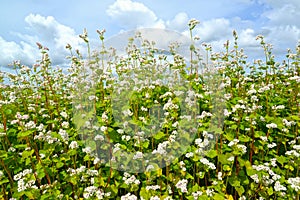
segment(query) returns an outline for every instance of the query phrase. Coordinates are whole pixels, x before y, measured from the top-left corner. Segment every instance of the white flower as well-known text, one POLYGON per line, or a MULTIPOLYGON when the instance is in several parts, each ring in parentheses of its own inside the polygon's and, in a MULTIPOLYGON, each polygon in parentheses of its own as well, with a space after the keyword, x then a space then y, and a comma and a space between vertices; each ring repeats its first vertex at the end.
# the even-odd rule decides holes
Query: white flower
POLYGON ((282 185, 281 185, 279 181, 276 181, 274 187, 275 191, 285 191, 286 189, 286 187, 282 185))
POLYGON ((67 132, 65 131, 67 130, 59 129, 59 134, 62 138, 63 141, 66 142, 69 140, 69 137, 67 132))
POLYGON ((186 171, 185 163, 182 161, 179 162, 180 168, 183 170, 181 171, 186 171))
POLYGON ((238 200, 246 200, 246 197, 245 196, 241 196, 238 200))
POLYGON ((97 97, 94 95, 89 96, 88 98, 90 101, 97 100, 97 97))
POLYGON ((87 148, 83 148, 82 151, 88 154, 90 154, 92 151, 91 147, 85 147, 87 148))
POLYGON ((115 144, 113 149, 113 153, 115 153, 120 150, 120 144, 118 143, 116 144, 115 144))
POLYGON ((43 159, 45 156, 45 154, 42 154, 41 152, 40 157, 43 159))
POLYGON ((257 174, 252 175, 250 176, 254 181, 255 183, 259 183, 259 179, 257 174))
POLYGON ((183 179, 179 181, 178 181, 176 185, 175 186, 176 188, 181 190, 182 193, 187 193, 187 186, 188 180, 184 179, 183 179))
POLYGON ((122 135, 121 139, 122 137, 122 141, 123 140, 129 141, 131 138, 131 136, 127 135, 122 135))
POLYGON ((229 92, 228 94, 224 94, 224 98, 227 100, 229 100, 231 98, 231 94, 229 92))
POLYGON ((35 121, 29 121, 29 122, 25 124, 25 128, 28 129, 32 129, 36 127, 35 123, 33 122, 35 121))
POLYGON ((285 126, 290 127, 292 127, 290 126, 297 124, 293 121, 289 121, 285 119, 282 120, 282 121, 285 126))
POLYGON ((272 158, 270 161, 272 162, 270 164, 274 167, 278 166, 277 165, 276 162, 276 158, 272 158))
POLYGON ((160 189, 160 186, 158 185, 153 185, 151 186, 146 186, 146 190, 156 190, 160 189))
POLYGON ((150 172, 153 168, 154 170, 154 166, 152 165, 148 165, 146 169, 147 172, 150 172))
POLYGON ((197 138, 195 141, 195 144, 199 146, 200 146, 201 142, 202 144, 202 139, 201 138, 197 138))
POLYGON ((265 136, 260 136, 260 139, 265 142, 269 141, 267 140, 269 139, 265 136))
POLYGON ((124 130, 123 129, 119 129, 116 131, 120 134, 123 134, 124 132, 124 130))
POLYGON ((123 110, 123 114, 126 116, 132 116, 133 114, 129 109, 124 111, 123 110))
POLYGON ((69 128, 69 122, 65 121, 63 122, 62 123, 62 127, 66 129, 69 128))
POLYGON ((292 155, 296 157, 300 157, 300 155, 297 151, 293 150, 289 151, 287 151, 286 150, 285 155, 287 155, 291 156, 292 155))
POLYGON ((237 139, 232 140, 234 141, 229 141, 231 142, 227 145, 230 146, 230 147, 234 145, 235 145, 240 141, 237 139))
POLYGON ((108 117, 106 113, 107 112, 103 112, 102 117, 101 117, 103 122, 108 122, 108 117))
POLYGON ((161 199, 157 196, 151 196, 150 200, 159 200, 161 199))
POLYGON ((251 96, 249 95, 256 94, 257 91, 254 89, 252 89, 248 91, 247 94, 247 95, 251 96))
POLYGON ((134 160, 138 159, 142 159, 143 157, 143 153, 141 152, 137 152, 133 157, 134 160))
POLYGON ((72 141, 69 146, 70 149, 77 149, 78 147, 78 143, 76 141, 72 141))
POLYGON ((222 172, 218 172, 218 176, 217 174, 218 180, 222 180, 222 172))
POLYGON ((228 117, 229 115, 230 117, 231 112, 230 112, 226 109, 224 109, 224 116, 228 117))
POLYGON ((300 145, 295 145, 294 144, 293 149, 298 150, 300 150, 300 145))
POLYGON ((212 169, 216 169, 215 165, 214 164, 214 163, 209 162, 209 160, 205 158, 201 158, 200 161, 202 163, 207 166, 208 166, 208 168, 212 169))
POLYGON ((68 114, 65 112, 61 112, 60 115, 64 118, 68 118, 68 114))
POLYGON ((300 191, 300 177, 297 177, 293 178, 288 178, 287 182, 288 182, 293 189, 297 192, 300 191))
POLYGON ((95 165, 100 163, 102 161, 97 157, 96 157, 93 162, 94 164, 95 165))
POLYGON ((207 196, 211 197, 213 195, 214 191, 213 189, 207 189, 206 192, 207 196))
POLYGON ((191 152, 187 153, 185 156, 188 158, 193 157, 194 154, 191 152))
POLYGON ((247 151, 247 147, 245 145, 239 144, 238 143, 237 148, 241 150, 244 155, 247 151))
POLYGON ((232 156, 227 159, 227 160, 231 162, 235 161, 234 160, 234 156, 232 156))
POLYGON ((13 147, 11 147, 7 150, 10 152, 15 152, 17 150, 13 147))
POLYGON ((123 179, 126 185, 135 184, 140 184, 140 181, 136 179, 137 178, 133 175, 128 174, 130 173, 125 172, 124 175, 123 179))
POLYGON ((197 118, 204 119, 206 117, 210 117, 213 115, 209 112, 203 111, 202 112, 200 116, 197 116, 197 118))
POLYGON ((148 110, 148 108, 147 108, 143 106, 142 105, 141 110, 147 112, 148 110))
POLYGON ((268 124, 265 126, 269 129, 272 128, 274 128, 272 129, 277 128, 277 124, 273 123, 269 124, 268 124))
POLYGON ((128 194, 121 196, 121 200, 137 200, 137 198, 134 194, 128 193, 128 194))
POLYGON ((198 200, 198 197, 202 195, 204 193, 200 191, 195 191, 197 192, 193 192, 192 195, 194 198, 194 200, 198 200))
POLYGON ((15 177, 13 178, 16 182, 17 181, 21 179, 23 175, 22 173, 23 172, 19 173, 13 176, 15 177))
POLYGON ((276 146, 278 145, 275 143, 270 143, 272 144, 268 144, 267 147, 270 149, 275 147, 276 146))
POLYGON ((96 141, 100 140, 98 141, 103 141, 104 139, 104 137, 103 136, 98 134, 98 135, 95 136, 94 140, 96 141))
POLYGON ((100 130, 103 132, 107 131, 108 128, 105 126, 101 126, 100 130))

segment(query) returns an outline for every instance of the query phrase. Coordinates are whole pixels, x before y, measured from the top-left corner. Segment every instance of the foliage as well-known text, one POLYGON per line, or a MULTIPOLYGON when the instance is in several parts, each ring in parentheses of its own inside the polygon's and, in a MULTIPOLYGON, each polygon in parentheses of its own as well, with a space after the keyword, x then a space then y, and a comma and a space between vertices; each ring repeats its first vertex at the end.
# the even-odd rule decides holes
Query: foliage
POLYGON ((271 45, 266 44, 262 36, 257 37, 265 52, 266 61, 256 60, 252 63, 248 63, 242 49, 238 49, 238 37, 235 31, 233 35, 235 43, 232 48, 226 41, 224 52, 214 53, 209 45, 204 44, 205 49, 210 58, 210 62, 203 61, 194 45, 192 30, 198 24, 191 20, 190 25, 192 44, 190 49, 193 56, 188 67, 183 57, 176 53, 176 47, 171 46, 171 59, 161 56, 157 58, 154 54, 158 52, 154 45, 140 37, 130 39, 126 58, 115 57, 114 50, 104 48, 104 31, 98 31, 103 46, 100 52, 90 52, 87 32, 79 36, 88 44, 88 59, 84 59, 82 54, 68 45, 71 63, 67 74, 60 68, 54 68, 49 57, 47 48, 40 46, 42 59, 30 69, 17 61, 12 64, 16 74, 0 73, 0 83, 6 79, 10 80, 10 85, 1 84, 0 92, 0 199, 189 199, 299 199, 300 189, 300 145, 299 140, 300 112, 299 73, 300 45, 296 49, 296 53, 288 52, 287 59, 281 63, 275 62, 271 45), (131 134, 133 126, 126 129, 113 116, 111 95, 117 88, 115 84, 117 80, 114 73, 123 78, 123 85, 135 79, 130 77, 131 70, 152 67, 157 67, 157 73, 151 69, 155 76, 160 76, 159 65, 178 71, 194 92, 199 108, 196 113, 198 126, 196 136, 186 150, 185 154, 180 156, 163 168, 154 166, 141 173, 130 173, 114 169, 112 163, 102 163, 107 159, 112 159, 109 153, 101 157, 94 150, 101 147, 106 152, 122 150, 130 152, 140 151, 140 155, 155 151, 162 155, 158 147, 163 144, 171 146, 178 130, 174 124, 179 120, 181 108, 175 94, 159 82, 131 93, 132 101, 126 109, 131 115, 129 123, 139 126, 144 126, 151 117, 146 111, 156 104, 163 106, 169 104, 177 105, 168 110, 167 122, 149 138, 135 137, 131 134), (225 100, 226 108, 220 110, 225 124, 215 124, 218 128, 207 132, 213 117, 210 112, 218 107, 211 99, 212 95, 205 76, 209 65, 213 66, 215 73, 225 92, 221 98, 225 100), (78 98, 82 102, 93 102, 91 110, 95 113, 98 120, 90 129, 87 125, 78 130, 75 126, 91 116, 77 118, 84 106, 77 103, 78 98), (96 92, 87 96, 77 96, 76 91, 83 90, 91 84, 87 81, 85 68, 88 64, 97 73, 96 92), (101 129, 106 137, 96 136, 93 143, 86 144, 83 137, 95 137, 88 132, 101 129), (142 40, 142 47, 138 48, 132 44, 135 39, 142 40), (210 140, 214 140, 213 146, 208 147, 210 140))

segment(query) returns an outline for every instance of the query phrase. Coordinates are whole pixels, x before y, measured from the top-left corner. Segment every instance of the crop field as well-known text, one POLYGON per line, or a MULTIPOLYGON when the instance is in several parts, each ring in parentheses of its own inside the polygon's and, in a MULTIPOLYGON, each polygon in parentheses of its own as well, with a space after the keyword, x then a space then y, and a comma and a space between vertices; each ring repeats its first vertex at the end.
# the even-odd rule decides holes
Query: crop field
POLYGON ((243 50, 238 47, 238 34, 233 30, 233 42, 225 42, 223 51, 215 53, 209 44, 203 44, 204 56, 196 45, 193 30, 198 22, 190 20, 189 27, 191 37, 188 58, 177 52, 178 44, 170 44, 169 54, 164 54, 151 42, 138 35, 129 39, 125 57, 118 56, 113 49, 105 46, 105 31, 98 31, 101 47, 99 51, 91 49, 87 31, 80 35, 87 46, 87 52, 80 52, 69 45, 65 46, 70 52, 68 69, 53 66, 46 47, 38 43, 41 54, 40 60, 32 66, 24 66, 21 61, 14 61, 11 67, 15 73, 0 72, 0 199, 110 199, 133 200, 137 199, 154 200, 205 200, 288 199, 292 200, 299 199, 300 189, 300 44, 286 53, 286 59, 278 62, 272 52, 272 45, 265 42, 263 36, 257 36, 257 40, 265 54, 265 59, 249 62, 243 50), (135 41, 139 41, 141 45, 135 45, 135 41))

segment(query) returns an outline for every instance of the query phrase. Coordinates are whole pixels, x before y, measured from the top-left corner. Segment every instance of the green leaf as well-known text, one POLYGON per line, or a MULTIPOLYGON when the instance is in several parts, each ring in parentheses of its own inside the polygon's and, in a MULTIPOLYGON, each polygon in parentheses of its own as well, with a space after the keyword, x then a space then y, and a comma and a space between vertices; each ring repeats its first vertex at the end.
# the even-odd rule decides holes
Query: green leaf
POLYGON ((0 150, 0 158, 6 158, 8 156, 6 151, 2 150, 0 150))
POLYGON ((247 142, 251 141, 251 138, 249 136, 245 135, 239 135, 239 140, 242 142, 247 142))
POLYGON ((158 140, 164 137, 165 135, 165 133, 163 132, 159 132, 152 137, 155 138, 157 140, 158 140))
POLYGON ((284 165, 286 162, 287 164, 288 158, 282 155, 278 157, 277 156, 277 161, 282 165, 284 165))
MULTIPOLYGON (((6 178, 0 181, 0 186, 5 183, 8 183, 10 181, 6 178)), ((1 196, 0 195, 0 197, 1 197, 1 196)))
POLYGON ((8 115, 12 114, 12 110, 10 109, 6 109, 5 112, 6 115, 8 115))
POLYGON ((210 150, 206 155, 207 157, 212 158, 216 157, 218 154, 216 150, 210 150))
POLYGON ((64 163, 59 161, 59 162, 56 163, 56 168, 58 168, 58 169, 64 166, 64 163))
POLYGON ((222 195, 218 193, 216 193, 213 197, 214 200, 224 200, 225 199, 224 195, 222 195))
POLYGON ((41 178, 45 177, 45 173, 44 170, 38 170, 37 172, 37 176, 39 179, 43 179, 41 178))
POLYGON ((27 158, 33 154, 34 152, 34 150, 29 150, 31 151, 23 151, 22 154, 22 158, 27 158))
POLYGON ((239 187, 235 187, 235 190, 238 192, 239 196, 243 196, 242 195, 245 191, 243 186, 237 186, 239 187))
POLYGON ((260 138, 261 136, 265 136, 266 134, 262 131, 255 131, 254 134, 255 139, 256 138, 260 138))
POLYGON ((267 191, 267 192, 270 196, 274 193, 273 188, 274 187, 269 187, 267 191))
POLYGON ((229 141, 232 141, 235 137, 235 133, 232 131, 228 131, 224 134, 225 138, 229 141))
POLYGON ((231 171, 231 167, 228 165, 224 165, 223 168, 224 171, 231 171))
POLYGON ((152 195, 148 192, 150 191, 147 191, 143 186, 140 191, 140 196, 144 198, 145 199, 149 199, 151 196, 152 195))
POLYGON ((143 146, 142 144, 143 148, 146 148, 147 149, 150 143, 148 139, 147 141, 143 142, 143 146))
POLYGON ((33 130, 26 130, 28 131, 23 131, 19 132, 17 137, 19 138, 26 137, 32 134, 33 132, 33 130))

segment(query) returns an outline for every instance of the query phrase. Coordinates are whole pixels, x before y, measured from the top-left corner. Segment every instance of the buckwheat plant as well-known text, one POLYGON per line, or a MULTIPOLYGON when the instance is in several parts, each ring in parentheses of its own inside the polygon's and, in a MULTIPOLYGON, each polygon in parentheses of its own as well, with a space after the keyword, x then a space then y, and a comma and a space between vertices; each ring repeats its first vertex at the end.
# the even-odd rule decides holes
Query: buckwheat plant
POLYGON ((0 72, 0 199, 147 199, 179 199, 183 200, 214 199, 299 199, 300 191, 300 179, 299 175, 300 157, 299 131, 300 121, 300 67, 300 43, 295 50, 288 49, 285 60, 278 62, 272 52, 272 45, 266 43, 263 36, 257 36, 258 44, 262 46, 266 59, 249 62, 245 53, 238 45, 239 35, 233 30, 233 42, 225 41, 223 52, 215 52, 210 44, 203 43, 204 52, 200 50, 199 40, 193 34, 193 30, 199 22, 193 19, 189 22, 190 37, 188 41, 188 53, 181 53, 180 42, 169 43, 169 49, 158 48, 153 41, 145 39, 141 33, 128 38, 128 44, 121 55, 117 49, 106 46, 105 30, 98 30, 100 42, 100 51, 91 49, 87 30, 79 36, 87 46, 87 52, 81 52, 66 43, 66 49, 70 52, 68 68, 62 67, 54 67, 49 56, 49 49, 41 44, 36 43, 41 53, 40 60, 32 66, 24 66, 21 61, 13 61, 11 66, 15 73, 0 72))

